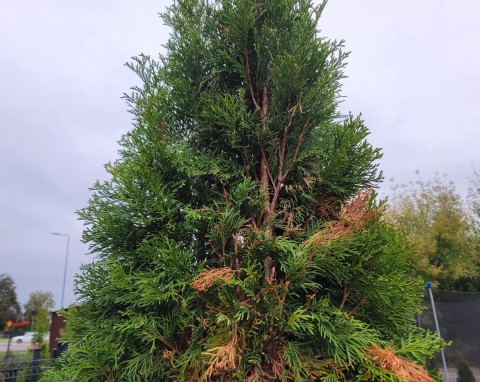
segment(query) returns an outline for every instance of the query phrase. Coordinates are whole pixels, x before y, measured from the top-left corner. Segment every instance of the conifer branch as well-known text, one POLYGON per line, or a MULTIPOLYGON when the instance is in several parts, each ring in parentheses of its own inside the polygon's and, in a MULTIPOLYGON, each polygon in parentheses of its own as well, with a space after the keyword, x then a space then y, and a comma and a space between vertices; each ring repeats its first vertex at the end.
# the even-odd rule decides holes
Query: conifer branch
POLYGON ((299 134, 297 143, 293 156, 292 160, 289 166, 285 172, 284 178, 286 179, 286 178, 296 163, 300 149, 301 146, 306 132, 310 126, 311 122, 310 118, 303 126, 302 129, 299 134))
POLYGON ((260 107, 258 103, 257 102, 254 92, 251 75, 249 60, 248 56, 248 52, 245 52, 244 57, 247 79, 248 86, 249 86, 250 95, 256 109, 260 109, 260 107))
POLYGON ((104 377, 106 382, 115 382, 115 381, 106 370, 101 370, 101 373, 103 377, 104 377))
POLYGON ((291 113, 288 124, 286 125, 284 129, 282 141, 281 148, 279 151, 279 182, 283 182, 284 178, 283 171, 284 162, 286 151, 287 137, 290 129, 292 125, 295 114, 295 112, 297 105, 295 105, 290 109, 291 113))
POLYGON ((267 120, 269 107, 268 90, 268 84, 270 80, 271 72, 270 68, 267 71, 267 75, 265 81, 263 85, 262 94, 262 100, 261 117, 261 121, 263 133, 267 133, 267 120))
POLYGON ((263 194, 264 201, 264 205, 262 223, 266 222, 269 218, 271 213, 270 205, 269 186, 269 178, 272 175, 269 176, 269 164, 267 159, 266 154, 263 148, 261 148, 262 156, 260 172, 261 172, 260 184, 260 188, 263 194))
MULTIPOLYGON (((274 198, 277 193, 277 199, 279 191, 270 170, 270 164, 264 149, 261 145, 262 149, 261 176, 261 186, 265 193, 265 202, 263 223, 267 221, 275 209, 276 199, 272 209, 272 203, 270 202, 269 183, 268 185, 269 179, 274 191, 274 198)), ((269 108, 268 89, 268 84, 270 80, 271 73, 271 69, 268 69, 265 81, 263 85, 262 94, 261 121, 262 129, 262 133, 266 135, 267 129, 267 120, 269 108)))
POLYGON ((360 300, 357 304, 348 314, 349 316, 353 316, 357 313, 359 309, 365 302, 367 298, 367 296, 365 295, 363 295, 360 300))
POLYGON ((292 125, 296 106, 295 106, 290 109, 290 111, 293 111, 289 120, 289 123, 285 126, 282 140, 279 152, 279 156, 278 173, 277 180, 275 183, 272 178, 271 180, 274 192, 270 206, 270 211, 274 211, 276 209, 276 205, 279 197, 281 188, 286 176, 283 172, 284 168, 284 163, 286 152, 286 146, 288 133, 292 125))
POLYGON ((172 345, 166 340, 160 336, 157 336, 156 339, 162 343, 170 350, 176 353, 178 353, 179 350, 174 346, 172 345))
POLYGON ((340 310, 343 310, 345 304, 351 292, 351 290, 348 290, 347 285, 347 283, 344 283, 344 288, 342 301, 339 307, 340 310))
POLYGON ((191 283, 192 288, 200 292, 205 292, 216 282, 220 280, 224 282, 229 282, 235 275, 236 271, 228 267, 222 268, 217 268, 206 270, 198 274, 191 283))
POLYGON ((237 329, 236 324, 233 329, 233 333, 231 339, 227 344, 209 349, 202 354, 210 357, 207 362, 208 368, 205 372, 203 376, 203 380, 209 380, 215 374, 219 374, 224 371, 233 370, 236 368, 237 349, 237 342, 238 338, 237 329))
POLYGON ((226 189, 225 184, 222 180, 223 179, 220 179, 220 183, 222 187, 224 197, 225 201, 226 204, 228 208, 231 208, 232 205, 229 199, 228 193, 226 189))
POLYGON ((435 380, 428 375, 427 371, 415 362, 409 362, 397 356, 392 348, 387 348, 384 349, 373 346, 371 346, 367 349, 366 354, 374 363, 382 368, 391 372, 397 376, 400 380, 420 382, 434 382, 435 380))

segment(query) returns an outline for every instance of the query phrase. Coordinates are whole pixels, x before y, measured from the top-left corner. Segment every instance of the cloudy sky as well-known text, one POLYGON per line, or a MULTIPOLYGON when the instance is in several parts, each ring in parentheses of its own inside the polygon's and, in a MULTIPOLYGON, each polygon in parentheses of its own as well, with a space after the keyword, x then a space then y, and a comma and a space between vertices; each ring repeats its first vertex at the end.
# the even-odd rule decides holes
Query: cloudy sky
MULTIPOLYGON (((75 211, 85 206, 89 197, 88 188, 98 179, 106 179, 103 164, 116 158, 119 137, 131 128, 131 119, 120 96, 138 81, 123 63, 141 52, 157 57, 169 33, 157 15, 170 2, 147 0, 64 1, 60 0, 0 0, 0 274, 6 273, 14 279, 20 304, 25 303, 31 291, 46 290, 53 292, 58 306, 61 298, 67 240, 65 236, 53 236, 51 231, 71 235, 64 303, 74 302, 73 278, 81 263, 91 261, 87 247, 81 243, 82 223, 76 219, 75 211)), ((351 51, 343 91, 346 98, 341 110, 362 114, 372 133, 369 141, 383 148, 384 156, 381 165, 386 179, 381 192, 388 194, 391 184, 416 180, 415 169, 426 180, 437 172, 446 173, 464 196, 475 165, 480 167, 480 105, 480 2, 476 0, 409 0, 398 2, 379 0, 330 0, 320 24, 324 36, 345 40, 346 50, 351 51)))

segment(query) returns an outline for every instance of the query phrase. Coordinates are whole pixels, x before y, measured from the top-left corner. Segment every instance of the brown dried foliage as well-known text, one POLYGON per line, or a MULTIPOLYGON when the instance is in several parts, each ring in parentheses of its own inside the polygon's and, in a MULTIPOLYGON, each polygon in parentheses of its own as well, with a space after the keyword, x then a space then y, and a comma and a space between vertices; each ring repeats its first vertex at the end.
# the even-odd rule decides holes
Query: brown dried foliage
POLYGON ((366 354, 372 360, 374 364, 385 370, 389 371, 398 377, 402 380, 410 382, 434 382, 435 380, 429 376, 423 367, 414 362, 409 362, 395 355, 394 349, 388 348, 384 349, 372 346, 367 349, 366 354))
POLYGON ((235 329, 232 338, 228 343, 222 346, 215 347, 204 352, 203 351, 203 355, 211 357, 207 362, 208 368, 203 375, 202 380, 210 380, 213 375, 221 374, 222 372, 234 370, 236 368, 237 348, 237 334, 235 329))
POLYGON ((174 363, 175 354, 176 352, 166 349, 164 349, 163 352, 162 356, 169 361, 173 369, 176 369, 176 367, 174 363))
POLYGON ((361 228, 378 216, 381 215, 382 211, 377 209, 372 208, 369 202, 372 194, 372 190, 359 191, 356 197, 349 203, 341 207, 338 220, 329 223, 326 228, 312 235, 306 242, 309 244, 324 244, 331 240, 335 240, 348 235, 355 229, 361 228))
POLYGON ((201 292, 205 292, 217 281, 221 280, 227 282, 231 280, 235 274, 236 271, 228 267, 223 268, 211 269, 203 271, 197 275, 191 283, 191 286, 196 290, 201 292))
POLYGON ((263 349, 268 361, 260 365, 255 366, 246 380, 246 382, 270 382, 274 381, 285 380, 285 373, 289 374, 288 366, 283 358, 284 352, 283 346, 272 337, 267 339, 263 349))

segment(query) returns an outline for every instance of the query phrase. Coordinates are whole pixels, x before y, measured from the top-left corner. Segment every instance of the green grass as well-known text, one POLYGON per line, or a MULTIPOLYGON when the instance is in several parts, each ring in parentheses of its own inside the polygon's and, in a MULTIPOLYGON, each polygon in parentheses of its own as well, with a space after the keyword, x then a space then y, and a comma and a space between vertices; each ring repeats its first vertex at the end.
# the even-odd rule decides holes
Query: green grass
MULTIPOLYGON (((20 351, 10 351, 10 356, 14 356, 17 359, 22 359, 20 360, 27 359, 31 359, 32 357, 32 352, 28 350, 24 350, 20 351)), ((6 355, 6 352, 0 352, 0 360, 4 359, 6 355)))

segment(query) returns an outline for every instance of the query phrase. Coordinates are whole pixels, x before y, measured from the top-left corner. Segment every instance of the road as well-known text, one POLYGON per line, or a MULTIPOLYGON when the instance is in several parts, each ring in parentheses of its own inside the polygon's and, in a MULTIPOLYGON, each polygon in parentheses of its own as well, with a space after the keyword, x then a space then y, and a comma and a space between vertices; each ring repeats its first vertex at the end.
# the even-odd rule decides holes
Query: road
MULTIPOLYGON (((33 344, 29 342, 17 343, 12 342, 10 345, 10 351, 13 352, 20 351, 24 351, 29 349, 33 347, 33 344)), ((2 342, 4 341, 0 342, 0 353, 6 352, 7 350, 8 342, 2 342)))

